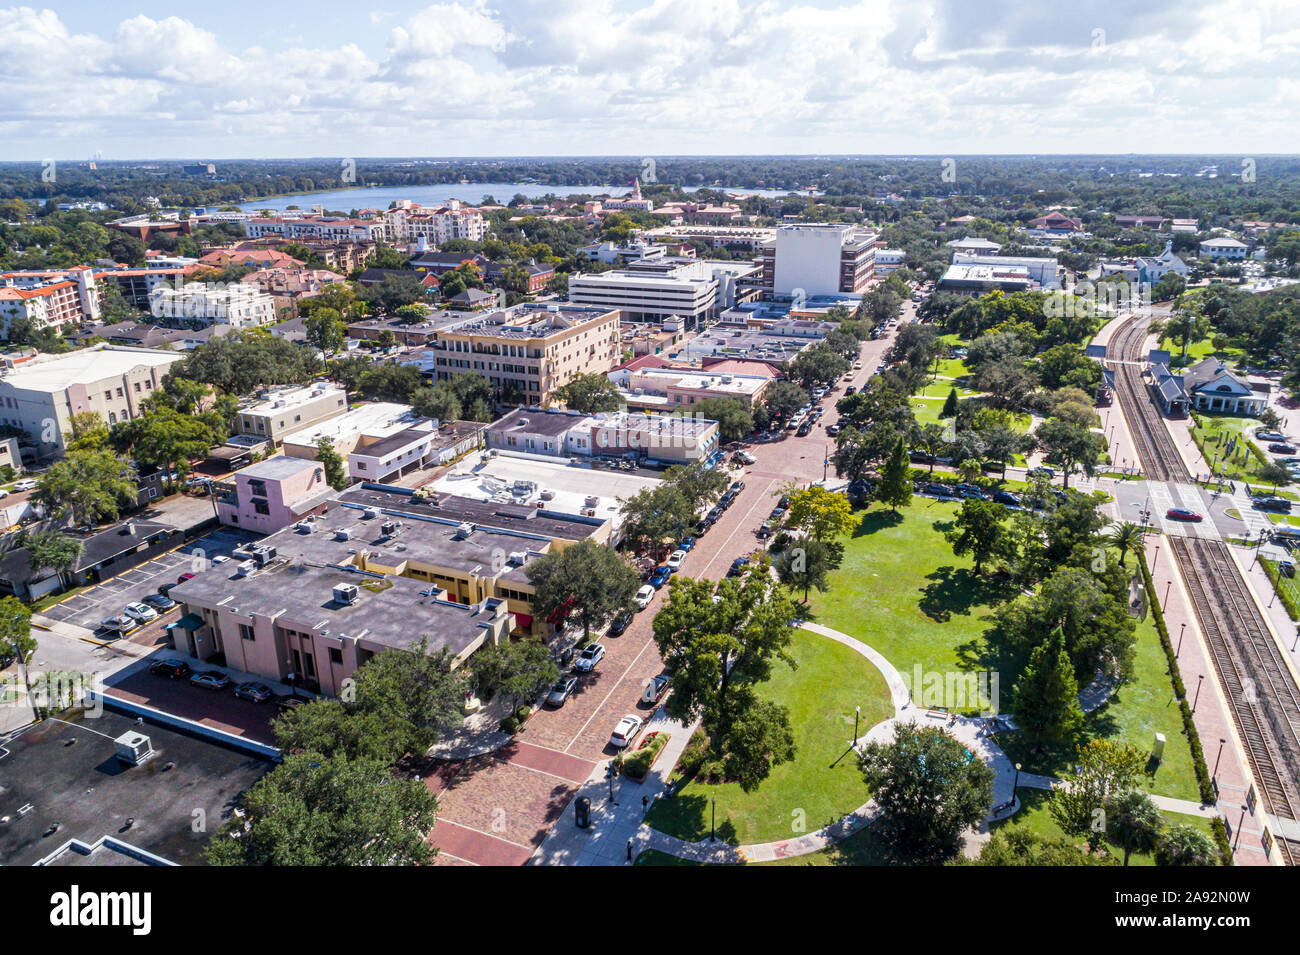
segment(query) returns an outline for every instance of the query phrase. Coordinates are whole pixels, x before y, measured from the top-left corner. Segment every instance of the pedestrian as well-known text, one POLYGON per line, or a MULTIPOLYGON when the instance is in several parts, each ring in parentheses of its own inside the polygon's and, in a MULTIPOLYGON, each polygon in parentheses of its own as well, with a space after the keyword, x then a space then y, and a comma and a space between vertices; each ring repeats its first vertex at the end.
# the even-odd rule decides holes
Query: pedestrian
POLYGON ((633 842, 630 838, 627 843, 627 860, 632 862, 633 854, 632 856, 633 848, 633 842))
POLYGON ((648 809, 649 801, 648 797, 644 794, 642 797, 643 812, 648 809))

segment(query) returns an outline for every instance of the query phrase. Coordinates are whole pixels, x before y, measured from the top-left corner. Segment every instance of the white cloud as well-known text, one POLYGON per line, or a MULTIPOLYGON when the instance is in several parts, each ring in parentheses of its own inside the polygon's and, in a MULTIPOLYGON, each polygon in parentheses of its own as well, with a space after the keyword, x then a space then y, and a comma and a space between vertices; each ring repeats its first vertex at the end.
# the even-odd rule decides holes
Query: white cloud
POLYGON ((157 19, 137 15, 100 34, 84 32, 52 10, 0 8, 0 154, 7 158, 86 154, 98 148, 114 156, 188 156, 638 153, 1094 151, 1295 151, 1300 137, 1291 116, 1300 82, 1300 33, 1287 0, 1153 0, 1136 11, 1120 0, 1077 0, 1065 6, 930 0, 908 5, 884 0, 578 0, 557 6, 528 0, 445 0, 408 15, 372 12, 386 42, 368 45, 341 25, 335 43, 315 46, 285 42, 271 11, 249 47, 244 25, 222 23, 219 10, 157 19))

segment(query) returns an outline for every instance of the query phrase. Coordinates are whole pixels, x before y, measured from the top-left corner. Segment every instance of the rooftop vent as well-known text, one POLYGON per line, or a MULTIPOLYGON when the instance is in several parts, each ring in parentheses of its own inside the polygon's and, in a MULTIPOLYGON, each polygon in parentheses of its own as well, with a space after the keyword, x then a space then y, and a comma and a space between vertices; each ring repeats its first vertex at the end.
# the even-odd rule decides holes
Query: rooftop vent
POLYGON ((153 751, 150 737, 131 729, 114 740, 115 750, 115 756, 121 761, 129 765, 138 766, 152 757, 153 751))
POLYGON ((475 525, 469 521, 459 524, 453 538, 456 540, 464 540, 469 538, 475 530, 475 525))
POLYGON ((363 511, 362 518, 368 520, 379 517, 379 511, 374 508, 367 508, 363 511))
POLYGON ((335 531, 335 540, 340 541, 346 541, 351 539, 352 534, 350 528, 340 528, 335 531))

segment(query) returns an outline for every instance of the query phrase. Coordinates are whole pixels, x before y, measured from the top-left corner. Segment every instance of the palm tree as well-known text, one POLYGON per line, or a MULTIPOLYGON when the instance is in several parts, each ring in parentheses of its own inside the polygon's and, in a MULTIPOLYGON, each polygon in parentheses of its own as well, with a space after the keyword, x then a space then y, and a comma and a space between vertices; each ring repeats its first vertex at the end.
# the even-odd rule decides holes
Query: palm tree
POLYGON ((1126 556, 1131 548, 1135 553, 1142 551, 1144 540, 1144 533, 1142 527, 1132 522, 1123 522, 1111 532, 1108 539, 1110 543, 1118 548, 1120 553, 1120 567, 1125 566, 1126 556))
POLYGON ((1159 810, 1147 794, 1139 790, 1128 790, 1111 799, 1106 808, 1106 835, 1110 842, 1125 851, 1123 864, 1127 866, 1132 852, 1150 852, 1156 849, 1163 823, 1159 810))

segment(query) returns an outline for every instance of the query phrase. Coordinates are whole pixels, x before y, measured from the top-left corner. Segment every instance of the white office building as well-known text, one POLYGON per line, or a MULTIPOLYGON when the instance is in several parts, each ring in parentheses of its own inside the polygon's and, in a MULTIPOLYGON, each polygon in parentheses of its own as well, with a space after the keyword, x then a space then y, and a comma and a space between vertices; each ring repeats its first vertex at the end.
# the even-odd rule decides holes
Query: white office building
POLYGON ((1061 287, 1058 275, 1058 263, 1056 257, 1023 257, 990 255, 955 252, 952 261, 952 266, 985 266, 997 271, 1004 271, 1009 267, 1017 267, 1024 268, 1029 279, 1045 289, 1055 289, 1061 287))
POLYGON ((597 273, 576 273, 569 279, 569 298, 572 303, 620 309, 620 318, 627 321, 661 323, 670 317, 679 317, 686 328, 698 327, 701 321, 713 317, 721 310, 735 304, 739 294, 737 280, 757 274, 757 267, 750 263, 726 262, 661 257, 633 262, 626 268, 597 273))

